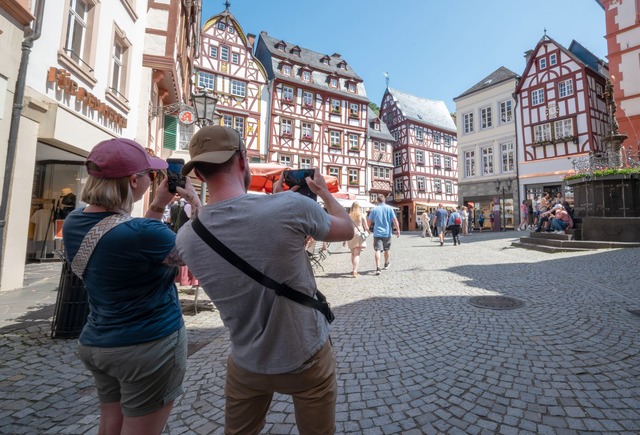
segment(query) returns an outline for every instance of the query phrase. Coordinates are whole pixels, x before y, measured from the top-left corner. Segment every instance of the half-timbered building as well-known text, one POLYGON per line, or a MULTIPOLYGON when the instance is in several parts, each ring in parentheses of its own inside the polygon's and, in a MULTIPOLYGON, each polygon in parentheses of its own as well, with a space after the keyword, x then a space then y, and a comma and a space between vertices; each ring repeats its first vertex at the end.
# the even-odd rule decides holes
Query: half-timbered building
POLYGON ((518 123, 518 164, 520 189, 529 199, 545 190, 553 195, 557 192, 562 192, 564 198, 572 199, 572 192, 566 189, 563 178, 573 170, 572 159, 603 151, 605 147, 602 139, 608 132, 608 115, 603 93, 608 73, 606 64, 574 40, 568 50, 545 34, 532 51, 528 52, 526 66, 516 90, 519 110, 518 123))
POLYGON ((381 103, 380 118, 385 122, 396 142, 393 152, 393 205, 400 208, 400 222, 403 230, 416 230, 417 217, 426 209, 433 210, 439 203, 452 208, 458 205, 457 187, 458 177, 457 134, 455 124, 444 102, 418 97, 387 87, 381 103))
POLYGON ((256 57, 265 67, 269 81, 270 104, 267 161, 274 162, 297 168, 319 167, 323 173, 336 176, 343 191, 350 193, 361 199, 367 199, 365 182, 366 154, 367 110, 369 103, 362 80, 345 60, 337 53, 330 55, 322 54, 270 36, 264 30, 260 35, 256 49, 256 57))
POLYGON ((631 158, 640 159, 640 36, 640 0, 595 0, 605 9, 607 50, 607 55, 614 92, 613 96, 617 107, 615 115, 619 127, 619 131, 629 138, 622 143, 631 158))
POLYGON ((376 197, 381 194, 387 197, 393 193, 393 150, 395 141, 388 129, 386 125, 371 108, 368 108, 368 136, 367 156, 368 160, 367 175, 368 180, 366 186, 370 198, 370 202, 375 203, 376 197))
MULTIPOLYGON (((501 203, 501 226, 514 228, 514 211, 518 214, 518 205, 516 155, 516 129, 514 93, 518 78, 517 74, 504 67, 500 67, 455 98, 457 118, 458 144, 458 153, 460 172, 458 188, 458 196, 462 204, 470 208, 475 227, 478 228, 478 217, 481 211, 487 219, 493 210, 492 203, 501 203)), ((491 221, 486 219, 486 227, 491 221)))
MULTIPOLYGON (((227 2, 225 11, 208 19, 204 24, 200 36, 200 53, 195 65, 196 71, 195 90, 212 92, 218 99, 216 110, 220 117, 222 125, 236 129, 244 139, 250 161, 258 162, 266 160, 267 147, 265 142, 266 132, 262 129, 266 122, 268 96, 265 92, 267 80, 264 67, 253 55, 253 45, 255 41, 255 35, 245 34, 242 28, 229 10, 229 2, 227 2)), ((190 137, 193 132, 191 130, 184 137, 190 137)))

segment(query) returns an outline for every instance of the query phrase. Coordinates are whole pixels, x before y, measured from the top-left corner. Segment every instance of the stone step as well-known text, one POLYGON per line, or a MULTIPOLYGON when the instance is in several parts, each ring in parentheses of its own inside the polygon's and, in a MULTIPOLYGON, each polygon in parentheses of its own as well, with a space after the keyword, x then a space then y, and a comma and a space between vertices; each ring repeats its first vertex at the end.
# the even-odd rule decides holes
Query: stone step
POLYGON ((569 239, 570 235, 564 234, 546 234, 533 232, 530 236, 521 237, 519 241, 514 242, 513 246, 517 246, 525 248, 532 249, 530 246, 538 246, 550 252, 558 251, 579 250, 592 250, 605 249, 628 248, 640 247, 640 243, 636 242, 620 242, 598 241, 593 241, 575 240, 569 239))
POLYGON ((512 246, 526 249, 533 250, 550 253, 562 252, 577 251, 588 251, 592 249, 586 248, 577 248, 565 246, 552 246, 544 245, 537 243, 528 243, 520 241, 512 241, 512 246))
MULTIPOLYGON (((573 240, 573 235, 569 233, 561 234, 543 232, 539 232, 531 231, 528 237, 533 238, 547 240, 573 240)), ((528 236, 523 236, 526 237, 528 236)))

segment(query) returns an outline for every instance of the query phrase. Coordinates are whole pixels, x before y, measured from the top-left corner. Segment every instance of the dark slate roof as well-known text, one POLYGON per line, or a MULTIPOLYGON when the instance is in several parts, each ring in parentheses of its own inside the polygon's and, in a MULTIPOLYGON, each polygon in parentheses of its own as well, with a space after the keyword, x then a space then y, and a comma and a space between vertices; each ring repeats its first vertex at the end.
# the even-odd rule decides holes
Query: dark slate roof
POLYGON ((406 117, 419 123, 426 124, 448 131, 454 134, 457 134, 456 126, 444 101, 427 99, 408 94, 391 88, 387 88, 387 92, 389 92, 394 99, 398 107, 406 117))
POLYGON ((463 97, 489 87, 497 85, 509 80, 516 79, 518 78, 518 75, 504 66, 503 65, 476 84, 452 100, 455 101, 463 97))
POLYGON ((384 122, 382 122, 372 109, 368 106, 367 111, 368 122, 369 128, 369 136, 383 140, 394 142, 395 140, 393 136, 389 132, 388 128, 384 122), (375 130, 373 127, 375 119, 379 120, 380 130, 375 130))
POLYGON ((256 57, 262 62, 266 69, 270 79, 275 78, 291 82, 297 82, 302 86, 345 95, 352 99, 369 102, 363 82, 347 62, 337 53, 330 55, 315 52, 270 36, 264 30, 260 35, 256 50, 256 57), (281 75, 280 63, 286 59, 294 65, 294 77, 281 75), (302 79, 298 69, 303 66, 308 67, 312 74, 312 83, 306 83, 302 79), (357 89, 356 95, 347 91, 346 80, 351 80, 355 82, 357 89), (329 76, 339 78, 339 85, 338 89, 329 87, 329 76), (285 45, 285 51, 277 49, 276 45, 282 41, 285 45), (321 63, 321 58, 329 57, 329 65, 321 63), (299 49, 299 56, 291 52, 293 48, 299 49), (345 65, 344 70, 338 67, 343 61, 345 65))
POLYGON ((582 45, 573 39, 569 47, 569 52, 570 52, 586 65, 599 73, 601 70, 600 65, 606 65, 606 62, 600 59, 590 51, 582 45))
POLYGON ((357 81, 363 81, 342 57, 336 53, 329 55, 312 51, 298 46, 298 45, 274 38, 270 36, 264 31, 259 35, 273 56, 283 59, 287 59, 296 64, 308 65, 313 71, 322 71, 326 73, 335 73, 342 77, 351 78, 357 81), (284 42, 286 46, 284 51, 275 48, 279 42, 284 42), (291 49, 295 47, 299 48, 300 52, 299 56, 295 54, 291 53, 291 49), (329 57, 329 65, 321 63, 321 59, 326 56, 329 57), (345 69, 338 68, 338 64, 344 61, 346 65, 345 69))

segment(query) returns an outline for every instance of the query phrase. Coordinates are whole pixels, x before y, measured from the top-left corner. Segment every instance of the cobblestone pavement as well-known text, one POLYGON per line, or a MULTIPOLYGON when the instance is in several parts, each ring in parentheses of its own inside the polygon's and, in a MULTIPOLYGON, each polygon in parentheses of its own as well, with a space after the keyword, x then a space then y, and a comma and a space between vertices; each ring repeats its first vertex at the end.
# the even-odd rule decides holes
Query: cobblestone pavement
MULTIPOLYGON (((514 234, 475 233, 462 239, 462 245, 454 247, 448 238, 444 246, 410 232, 393 241, 390 269, 375 277, 371 247, 363 252, 359 278, 351 278, 349 252, 339 244, 332 244, 330 255, 318 277, 319 286, 332 303, 336 317, 331 329, 338 363, 337 432, 374 434, 469 433, 640 433, 640 268, 640 249, 614 250, 550 254, 510 247, 514 234), (524 301, 524 307, 510 310, 479 308, 469 303, 471 296, 502 295, 524 301)), ((75 340, 50 340, 51 297, 41 292, 29 309, 11 320, 4 309, 0 314, 0 434, 92 434, 97 432, 98 410, 92 380, 75 355, 75 340)), ((194 316, 192 296, 182 295, 190 342, 185 394, 175 403, 165 434, 223 434, 223 390, 228 337, 215 310, 204 306, 194 316)), ((297 434, 290 398, 275 395, 263 433, 297 434)), ((55 288, 58 282, 44 280, 34 283, 55 288)), ((0 303, 9 299, 15 292, 0 295, 0 303)))

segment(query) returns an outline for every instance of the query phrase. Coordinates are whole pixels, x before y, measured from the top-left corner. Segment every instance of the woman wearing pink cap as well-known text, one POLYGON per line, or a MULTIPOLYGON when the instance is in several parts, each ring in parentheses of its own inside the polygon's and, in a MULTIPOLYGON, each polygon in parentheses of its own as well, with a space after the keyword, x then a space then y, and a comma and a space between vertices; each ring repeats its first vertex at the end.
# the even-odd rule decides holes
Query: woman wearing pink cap
MULTIPOLYGON (((78 355, 94 377, 100 403, 100 434, 161 434, 175 400, 182 392, 182 381, 185 373, 187 354, 185 328, 174 280, 176 271, 175 266, 181 262, 175 252, 175 233, 160 221, 166 206, 175 195, 168 190, 167 178, 163 179, 156 188, 155 197, 144 218, 130 218, 134 203, 142 198, 156 178, 159 171, 168 168, 165 161, 148 155, 142 146, 131 140, 119 138, 105 141, 95 146, 87 158, 86 165, 89 176, 80 199, 89 206, 71 212, 64 223, 63 238, 67 256, 75 273, 83 279, 87 289, 90 313, 79 339, 78 355)), ((184 189, 177 187, 178 191, 197 211, 201 205, 188 177, 184 189)))

